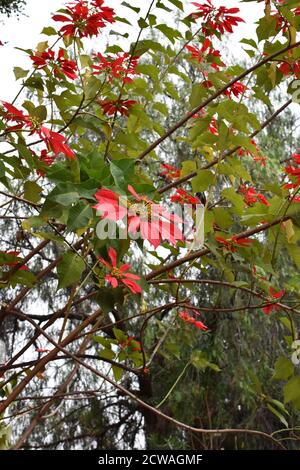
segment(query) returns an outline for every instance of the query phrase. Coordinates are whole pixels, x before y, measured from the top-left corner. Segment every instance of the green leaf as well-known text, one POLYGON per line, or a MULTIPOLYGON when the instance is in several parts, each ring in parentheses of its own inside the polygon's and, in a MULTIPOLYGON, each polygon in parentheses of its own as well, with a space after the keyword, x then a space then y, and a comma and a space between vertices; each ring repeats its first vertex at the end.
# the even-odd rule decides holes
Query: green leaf
POLYGON ((115 353, 110 349, 104 349, 99 352, 99 356, 105 359, 112 360, 115 358, 115 353))
POLYGON ((287 245, 286 246, 287 250, 290 256, 295 263, 298 269, 300 269, 300 247, 296 245, 289 244, 287 245))
POLYGON ((18 80, 18 79, 23 78, 27 76, 29 72, 28 70, 25 70, 19 67, 14 67, 13 71, 14 71, 15 78, 18 80))
POLYGON ((145 19, 141 17, 140 19, 139 17, 138 24, 141 29, 145 29, 145 28, 149 27, 149 25, 145 20, 145 19))
POLYGON ((93 340, 97 343, 101 344, 104 348, 109 349, 111 349, 111 345, 113 344, 114 340, 102 337, 103 336, 93 336, 93 340))
POLYGON ((270 404, 268 402, 267 407, 279 420, 280 420, 283 425, 287 428, 289 427, 288 423, 285 417, 277 410, 270 404))
POLYGON ((258 26, 256 31, 259 41, 261 41, 270 37, 275 36, 276 32, 276 27, 277 23, 276 22, 276 18, 273 16, 265 16, 259 20, 259 26, 258 26))
POLYGON ((55 189, 50 193, 47 199, 48 200, 53 201, 61 205, 66 206, 70 206, 74 203, 77 202, 80 196, 78 192, 74 189, 74 184, 67 183, 65 184, 62 183, 57 185, 55 189))
POLYGON ((294 366, 290 360, 290 359, 287 358, 283 356, 279 358, 278 358, 275 364, 275 368, 274 373, 272 377, 273 380, 287 380, 293 375, 294 371, 294 366))
POLYGON ((296 410, 300 409, 300 376, 295 376, 285 385, 284 390, 284 402, 287 403, 293 402, 292 403, 296 410))
POLYGON ((37 118, 40 123, 41 121, 41 123, 47 119, 47 108, 43 105, 39 105, 41 106, 34 107, 34 108, 30 110, 30 115, 35 118, 37 118))
POLYGON ((26 230, 30 231, 33 227, 39 227, 47 224, 47 221, 42 217, 38 216, 34 216, 27 219, 22 222, 22 227, 26 230))
POLYGON ((113 330, 115 337, 118 341, 120 343, 124 343, 127 339, 127 335, 121 330, 115 327, 114 326, 113 330))
POLYGON ((210 185, 215 181, 215 177, 213 173, 211 171, 207 170, 198 170, 197 175, 191 181, 192 186, 194 193, 201 192, 207 190, 210 185))
POLYGON ((85 263, 81 257, 75 253, 71 252, 66 252, 63 256, 62 261, 58 264, 57 268, 57 272, 59 281, 58 285, 58 289, 65 288, 79 281, 81 277, 83 271, 85 267, 85 263))
POLYGON ((159 69, 154 65, 150 64, 141 64, 136 67, 136 71, 139 73, 149 76, 151 78, 156 81, 158 78, 159 73, 159 69))
POLYGON ((175 39, 182 37, 181 33, 177 30, 174 29, 170 27, 165 24, 159 24, 161 25, 157 25, 155 28, 162 32, 170 41, 173 45, 175 43, 175 39))
POLYGON ((179 0, 167 0, 182 11, 184 11, 184 7, 182 2, 179 0))
POLYGON ((114 375, 114 377, 117 382, 121 380, 123 375, 124 370, 121 368, 116 366, 112 366, 112 370, 114 375))
POLYGON ((217 225, 222 228, 227 229, 232 226, 233 222, 233 219, 231 213, 227 210, 229 209, 220 208, 216 208, 212 210, 214 211, 213 212, 217 225))
POLYGON ((201 370, 205 370, 206 368, 210 368, 216 372, 219 372, 221 369, 215 364, 211 362, 206 358, 205 354, 201 351, 194 351, 191 356, 191 362, 194 367, 201 370))
POLYGON ((205 89, 201 84, 195 83, 197 84, 193 84, 190 98, 189 102, 190 101, 191 108, 193 109, 200 105, 202 102, 207 93, 207 89, 205 89))
POLYGON ((121 4, 121 5, 130 9, 137 13, 139 13, 140 12, 140 8, 134 6, 125 1, 124 0, 121 4))
POLYGON ((88 226, 90 220, 93 216, 93 213, 92 208, 83 201, 80 201, 70 209, 69 214, 67 225, 67 228, 72 231, 88 226))
POLYGON ((37 231, 39 232, 34 232, 34 236, 35 236, 42 239, 51 240, 61 244, 64 243, 64 238, 61 236, 57 234, 55 234, 51 232, 41 231, 37 231))
POLYGON ((244 208, 245 203, 244 202, 243 197, 234 190, 234 188, 226 188, 226 189, 222 191, 222 196, 234 204, 239 213, 242 213, 244 208))
POLYGON ((98 290, 98 294, 96 298, 97 301, 104 313, 106 313, 110 312, 113 308, 116 302, 115 299, 112 289, 106 287, 102 287, 98 290))
POLYGON ((44 27, 42 31, 41 30, 41 34, 46 34, 44 35, 51 36, 56 35, 58 34, 55 28, 51 27, 44 27))
POLYGON ((24 198, 34 203, 38 203, 40 199, 40 195, 42 191, 42 189, 36 182, 30 181, 26 181, 24 185, 24 198))
POLYGON ((27 287, 33 287, 36 281, 36 276, 32 273, 29 271, 19 269, 16 273, 14 273, 10 280, 10 284, 13 288, 14 287, 19 284, 20 284, 27 287))
POLYGON ((195 161, 191 160, 187 160, 187 161, 182 162, 182 166, 181 175, 183 177, 188 175, 197 171, 197 165, 195 161))
POLYGON ((21 261, 21 258, 13 254, 8 253, 0 252, 0 265, 6 265, 12 263, 18 262, 21 261))

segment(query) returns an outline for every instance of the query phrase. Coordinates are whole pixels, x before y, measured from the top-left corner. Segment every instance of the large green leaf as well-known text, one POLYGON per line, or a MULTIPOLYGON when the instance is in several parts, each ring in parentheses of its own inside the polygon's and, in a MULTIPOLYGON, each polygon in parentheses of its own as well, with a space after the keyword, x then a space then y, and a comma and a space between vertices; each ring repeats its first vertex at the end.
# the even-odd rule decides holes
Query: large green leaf
POLYGON ((58 289, 67 287, 79 281, 81 277, 83 271, 85 267, 85 262, 80 256, 75 253, 71 252, 66 252, 63 256, 62 261, 58 264, 57 268, 57 272, 59 281, 58 285, 58 289))

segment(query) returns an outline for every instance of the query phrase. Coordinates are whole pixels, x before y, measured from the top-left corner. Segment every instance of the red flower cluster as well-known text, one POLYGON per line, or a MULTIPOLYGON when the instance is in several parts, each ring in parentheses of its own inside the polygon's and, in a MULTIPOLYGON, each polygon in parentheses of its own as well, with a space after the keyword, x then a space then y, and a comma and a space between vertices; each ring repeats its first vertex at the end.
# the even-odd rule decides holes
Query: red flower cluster
MULTIPOLYGON (((271 16, 276 19, 276 28, 277 30, 282 32, 283 34, 287 32, 289 27, 291 23, 281 14, 277 11, 272 11, 271 14, 272 12, 271 16)), ((291 11, 295 16, 299 16, 300 14, 300 7, 298 7, 296 8, 291 10, 291 11)), ((281 1, 281 3, 285 3, 283 2, 281 1)))
POLYGON ((122 116, 128 116, 130 108, 138 102, 134 100, 125 100, 119 99, 121 100, 102 100, 98 101, 103 111, 103 113, 109 115, 107 116, 112 116, 119 113, 122 116))
MULTIPOLYGON (((212 134, 218 136, 219 134, 217 126, 217 119, 214 117, 213 116, 207 130, 212 134)), ((205 110, 203 108, 201 111, 193 116, 194 119, 200 119, 205 118, 206 114, 205 110)))
POLYGON ((134 80, 130 77, 133 76, 140 75, 135 70, 138 65, 139 56, 131 56, 127 53, 119 54, 115 59, 111 56, 104 57, 101 53, 98 53, 94 56, 97 60, 97 64, 91 65, 94 70, 93 74, 98 75, 103 72, 106 73, 110 82, 115 78, 121 78, 124 83, 130 83, 134 80))
POLYGON ((239 193, 243 194, 244 198, 244 201, 247 206, 251 206, 258 202, 260 202, 266 206, 270 206, 270 203, 269 203, 264 195, 256 192, 255 188, 251 187, 247 187, 246 185, 241 185, 238 190, 239 193))
MULTIPOLYGON (((281 308, 280 307, 276 302, 269 305, 268 305, 262 309, 263 312, 268 315, 277 310, 281 308)), ((272 299, 280 299, 285 295, 285 291, 283 290, 277 292, 271 287, 270 286, 269 293, 272 299)))
MULTIPOLYGON (((236 82, 229 88, 224 91, 223 94, 231 99, 233 94, 236 98, 239 98, 239 96, 245 93, 245 92, 248 88, 240 82, 236 82)), ((209 89, 209 88, 213 87, 213 83, 209 80, 206 80, 201 84, 205 87, 209 89)))
POLYGON ((191 195, 184 190, 182 189, 176 189, 176 194, 172 196, 170 198, 172 202, 179 203, 183 205, 186 204, 190 204, 194 205, 201 204, 200 200, 198 198, 191 195))
POLYGON ((138 195, 130 185, 128 185, 128 191, 133 195, 134 201, 127 201, 127 205, 125 208, 125 201, 113 191, 106 189, 101 189, 94 195, 98 202, 94 207, 103 213, 102 217, 108 219, 116 221, 121 220, 126 216, 127 220, 128 232, 136 234, 139 230, 143 239, 148 241, 156 248, 160 243, 163 238, 176 246, 177 240, 183 240, 183 234, 177 225, 183 222, 176 214, 171 214, 164 208, 160 205, 155 203, 146 197, 138 195))
POLYGON ((53 67, 53 71, 55 76, 59 77, 62 75, 66 76, 72 80, 73 80, 79 77, 75 72, 77 71, 77 65, 74 61, 68 60, 65 56, 65 51, 62 49, 59 50, 57 57, 55 57, 55 53, 50 47, 47 51, 41 52, 37 52, 33 55, 30 56, 34 64, 35 68, 41 69, 49 65, 53 67))
MULTIPOLYGON (((39 161, 47 166, 51 166, 54 163, 55 159, 55 154, 54 156, 49 155, 47 150, 45 149, 43 149, 39 158, 39 161)), ((46 176, 45 175, 45 172, 42 170, 37 170, 37 174, 42 177, 46 176)))
POLYGON ((280 72, 284 75, 294 74, 296 78, 299 78, 300 74, 300 60, 298 60, 294 62, 286 62, 288 61, 282 62, 282 63, 279 67, 280 72))
POLYGON ((224 95, 228 96, 231 99, 233 94, 236 98, 239 98, 239 96, 245 93, 245 92, 248 88, 240 82, 236 82, 228 89, 224 92, 224 95))
POLYGON ((219 51, 213 49, 211 41, 207 37, 203 43, 202 47, 198 48, 193 46, 187 45, 186 48, 191 54, 191 59, 197 60, 198 63, 203 63, 204 61, 209 64, 213 68, 218 71, 220 67, 225 65, 221 60, 221 55, 219 51))
MULTIPOLYGON (((286 174, 290 176, 292 178, 292 182, 288 183, 284 185, 284 189, 293 189, 297 188, 300 184, 300 168, 297 168, 293 165, 287 165, 285 169, 286 174)), ((295 153, 292 156, 293 161, 295 165, 299 165, 300 163, 300 154, 295 153)))
POLYGON ((118 287, 119 283, 120 283, 129 288, 130 291, 135 294, 142 292, 141 287, 134 281, 140 279, 140 277, 134 274, 127 272, 132 266, 129 264, 124 264, 117 268, 117 253, 111 246, 108 250, 108 254, 111 261, 111 265, 105 260, 103 258, 99 257, 100 262, 103 264, 109 269, 110 273, 105 276, 105 278, 112 286, 114 288, 118 287))
POLYGON ((76 37, 77 33, 80 38, 85 37, 91 37, 99 34, 99 30, 105 27, 107 23, 113 23, 114 21, 115 12, 112 8, 104 6, 104 0, 94 0, 91 5, 94 8, 90 8, 88 2, 85 0, 78 0, 75 4, 68 4, 65 10, 66 14, 56 14, 52 17, 54 21, 68 23, 61 28, 60 31, 64 36, 76 37))
POLYGON ((206 35, 212 35, 218 32, 222 34, 225 32, 233 33, 233 26, 237 26, 239 22, 244 22, 244 20, 237 16, 233 16, 240 12, 239 8, 227 8, 223 6, 218 8, 213 5, 211 0, 207 0, 207 3, 203 4, 192 2, 192 4, 196 6, 198 10, 197 12, 191 14, 190 16, 194 19, 203 18, 203 33, 206 35))
POLYGON ((223 245, 223 248, 232 253, 236 252, 238 249, 237 245, 241 247, 249 247, 254 241, 254 240, 247 238, 243 238, 231 237, 231 239, 225 239, 222 237, 215 237, 216 241, 223 245))
POLYGON ((187 311, 183 311, 179 313, 180 318, 185 322, 193 325, 197 328, 202 330, 203 331, 208 331, 208 328, 205 324, 200 321, 198 321, 191 316, 190 315, 187 311))
POLYGON ((173 166, 166 164, 162 163, 161 166, 163 170, 163 171, 160 172, 159 175, 165 177, 166 180, 169 181, 175 180, 179 178, 180 178, 181 172, 181 170, 173 166))
POLYGON ((66 144, 66 138, 62 135, 49 129, 42 125, 37 119, 25 114, 20 110, 11 104, 6 102, 2 102, 2 105, 5 109, 4 118, 7 122, 11 121, 16 123, 16 125, 8 127, 5 132, 12 132, 28 128, 30 135, 37 133, 41 139, 45 142, 49 150, 52 150, 57 157, 62 152, 67 158, 71 159, 75 157, 74 153, 66 144))
POLYGON ((262 153, 258 146, 257 142, 253 139, 252 138, 251 143, 255 146, 256 150, 255 153, 252 152, 243 148, 239 149, 237 152, 238 155, 242 157, 248 155, 246 156, 250 156, 254 159, 253 160, 261 164, 261 166, 265 167, 266 165, 266 158, 262 153))

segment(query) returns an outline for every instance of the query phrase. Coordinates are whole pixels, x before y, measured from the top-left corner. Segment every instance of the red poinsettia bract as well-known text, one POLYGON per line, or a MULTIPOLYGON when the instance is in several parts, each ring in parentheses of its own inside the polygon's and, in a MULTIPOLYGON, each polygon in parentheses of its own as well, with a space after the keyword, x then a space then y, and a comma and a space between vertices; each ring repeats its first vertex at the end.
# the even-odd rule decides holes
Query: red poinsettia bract
POLYGON ((180 188, 177 188, 175 194, 171 196, 170 200, 173 202, 183 204, 181 205, 188 204, 194 205, 201 204, 200 200, 196 197, 195 197, 188 193, 184 190, 180 188))
POLYGON ((194 2, 191 3, 196 6, 198 11, 191 14, 190 16, 194 19, 202 18, 203 22, 203 31, 205 35, 210 35, 214 34, 218 32, 222 34, 226 32, 233 33, 233 27, 244 21, 243 19, 235 15, 240 12, 239 8, 229 8, 222 6, 218 8, 213 5, 211 0, 207 0, 207 3, 201 4, 194 2))
POLYGON ((244 201, 247 206, 251 206, 258 202, 259 202, 267 206, 270 206, 270 204, 266 198, 263 194, 259 193, 252 187, 248 187, 245 185, 241 185, 238 190, 239 193, 243 194, 244 201))
POLYGON ((300 74, 300 60, 299 60, 292 62, 288 62, 286 61, 281 63, 281 64, 279 67, 280 72, 284 75, 295 74, 293 75, 297 78, 299 78, 300 74))
POLYGON ((265 168, 267 159, 266 158, 262 153, 255 139, 251 139, 251 144, 255 147, 255 151, 253 152, 249 150, 244 148, 240 148, 237 152, 238 155, 242 157, 245 156, 251 156, 255 162, 261 163, 259 164, 265 168))
POLYGON ((193 325, 197 328, 203 331, 208 331, 208 327, 202 322, 195 319, 186 311, 183 311, 179 313, 180 318, 185 322, 193 325))
MULTIPOLYGON (((273 287, 270 287, 269 292, 271 298, 274 299, 278 300, 280 299, 285 295, 285 291, 283 290, 276 292, 273 287)), ((277 311, 280 307, 277 302, 268 305, 262 309, 263 312, 268 315, 272 313, 273 311, 277 311)))
POLYGON ((24 128, 29 130, 30 135, 37 133, 41 139, 45 142, 49 150, 53 151, 57 157, 62 152, 67 158, 71 159, 75 157, 74 152, 68 147, 66 143, 66 138, 62 134, 53 131, 47 128, 40 122, 35 118, 25 114, 10 103, 4 102, 2 100, 2 105, 6 111, 4 114, 4 118, 7 122, 11 121, 17 123, 13 126, 11 126, 6 129, 6 132, 12 132, 24 129, 24 128))
MULTIPOLYGON (((56 157, 55 155, 49 155, 48 151, 45 149, 43 149, 38 159, 40 162, 47 166, 51 166, 54 162, 56 157)), ((37 172, 38 175, 42 177, 46 176, 45 175, 45 171, 40 169, 38 169, 37 172)), ((34 152, 33 154, 35 155, 34 152)))
POLYGON ((140 74, 135 70, 138 64, 139 57, 135 56, 131 56, 127 53, 118 54, 115 58, 111 56, 104 57, 101 53, 97 53, 94 57, 97 59, 97 63, 91 66, 94 70, 93 75, 97 75, 103 72, 107 73, 108 81, 111 82, 115 78, 119 79, 120 77, 124 83, 130 83, 133 81, 132 76, 136 76, 140 74))
POLYGON ((126 215, 127 221, 128 232, 135 234, 140 231, 141 236, 144 240, 148 240, 155 248, 160 244, 163 238, 176 246, 177 240, 183 240, 183 235, 178 225, 182 223, 182 219, 175 214, 170 213, 160 205, 155 203, 145 196, 138 195, 130 184, 128 190, 135 200, 128 200, 126 207, 123 199, 113 191, 104 188, 99 190, 94 196, 99 202, 93 207, 102 212, 102 217, 115 221, 122 220, 126 215))
POLYGON ((53 66, 53 72, 55 76, 60 77, 62 74, 73 80, 79 77, 76 73, 77 69, 77 63, 70 60, 65 57, 65 51, 61 48, 56 56, 54 51, 50 48, 42 53, 38 51, 30 57, 36 69, 42 69, 49 65, 53 66))
POLYGON ((107 114, 108 116, 112 116, 116 114, 120 114, 122 116, 128 116, 130 108, 138 102, 134 100, 124 100, 120 99, 118 100, 102 100, 98 102, 100 105, 104 114, 107 114))
POLYGON ((295 189, 299 187, 300 185, 300 168, 298 168, 294 165, 299 165, 300 163, 300 156, 298 153, 294 153, 292 156, 293 161, 293 165, 290 164, 288 164, 285 168, 285 173, 290 177, 291 181, 291 182, 287 183, 284 185, 284 189, 295 189))
POLYGON ((231 99, 233 94, 236 98, 239 98, 240 95, 243 95, 248 88, 240 82, 236 82, 228 89, 224 92, 224 95, 228 96, 231 99))
POLYGON ((41 126, 39 133, 40 137, 44 140, 48 148, 52 150, 56 156, 62 153, 69 159, 75 158, 74 152, 66 145, 66 138, 59 133, 52 131, 44 126, 41 126))
POLYGON ((111 261, 111 264, 105 260, 103 258, 99 257, 100 262, 106 266, 109 269, 110 273, 105 275, 105 278, 112 286, 114 288, 118 287, 119 283, 127 287, 134 294, 142 292, 141 288, 135 281, 141 278, 137 275, 133 274, 127 271, 131 268, 131 264, 124 264, 118 267, 117 264, 117 252, 111 246, 108 250, 108 254, 111 261))
POLYGON ((250 247, 254 240, 247 238, 238 238, 234 236, 229 239, 226 239, 222 237, 215 237, 216 241, 222 245, 224 249, 232 253, 234 253, 238 250, 238 246, 241 247, 246 247, 244 248, 250 247))
POLYGON ((91 3, 92 8, 89 7, 89 2, 82 0, 78 0, 75 4, 76 5, 70 4, 66 6, 65 14, 56 14, 52 17, 54 21, 67 23, 59 31, 65 36, 69 36, 73 37, 77 35, 81 38, 84 37, 91 37, 99 34, 99 30, 105 27, 107 23, 113 23, 115 20, 115 13, 112 8, 103 6, 104 0, 95 1, 91 3))
MULTIPOLYGON (((238 98, 245 93, 245 92, 248 88, 240 82, 236 82, 222 93, 230 99, 232 99, 234 95, 237 99, 238 98)), ((202 82, 202 85, 206 88, 210 89, 209 88, 213 87, 213 83, 210 80, 206 80, 202 82)))
POLYGON ((163 177, 168 181, 171 181, 180 178, 181 172, 181 170, 173 166, 168 164, 162 163, 161 165, 162 171, 158 174, 163 177))
MULTIPOLYGON (((212 117, 207 129, 211 134, 218 136, 219 134, 217 126, 218 126, 217 121, 217 120, 214 116, 212 117)), ((195 119, 203 119, 206 117, 206 113, 204 109, 203 109, 192 117, 195 119)))
MULTIPOLYGON (((197 61, 200 64, 204 62, 208 63, 211 67, 218 71, 220 67, 225 65, 221 60, 221 55, 219 51, 213 49, 211 41, 207 37, 203 43, 202 47, 198 48, 190 45, 186 45, 186 48, 191 54, 190 58, 197 61)), ((205 74, 209 73, 204 71, 205 74)))

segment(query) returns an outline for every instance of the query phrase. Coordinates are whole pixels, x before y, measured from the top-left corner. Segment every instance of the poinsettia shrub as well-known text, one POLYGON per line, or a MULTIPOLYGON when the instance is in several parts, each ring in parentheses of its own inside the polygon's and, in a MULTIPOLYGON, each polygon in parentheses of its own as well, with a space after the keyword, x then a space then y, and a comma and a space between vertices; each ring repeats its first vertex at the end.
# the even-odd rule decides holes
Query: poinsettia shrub
POLYGON ((8 426, 0 430, 2 448, 52 447, 131 448, 144 445, 165 448, 297 448, 294 438, 300 414, 298 319, 300 163, 297 134, 286 143, 286 128, 295 133, 296 114, 287 114, 293 101, 297 103, 300 71, 300 11, 296 1, 252 1, 261 13, 254 36, 240 41, 244 57, 226 54, 224 44, 235 44, 235 33, 248 23, 238 7, 208 0, 185 4, 177 0, 106 4, 105 0, 75 0, 59 8, 41 34, 41 41, 26 51, 29 69, 13 68, 21 89, 11 101, 2 100, 0 108, 1 163, 1 222, 4 235, 0 254, 2 299, 0 321, 6 349, 5 362, 0 366, 2 399, 0 409, 14 433, 10 438, 8 426), (187 208, 192 226, 189 232, 185 231, 187 208), (56 414, 57 396, 61 396, 61 415, 56 414), (15 423, 25 405, 26 415, 15 423))

